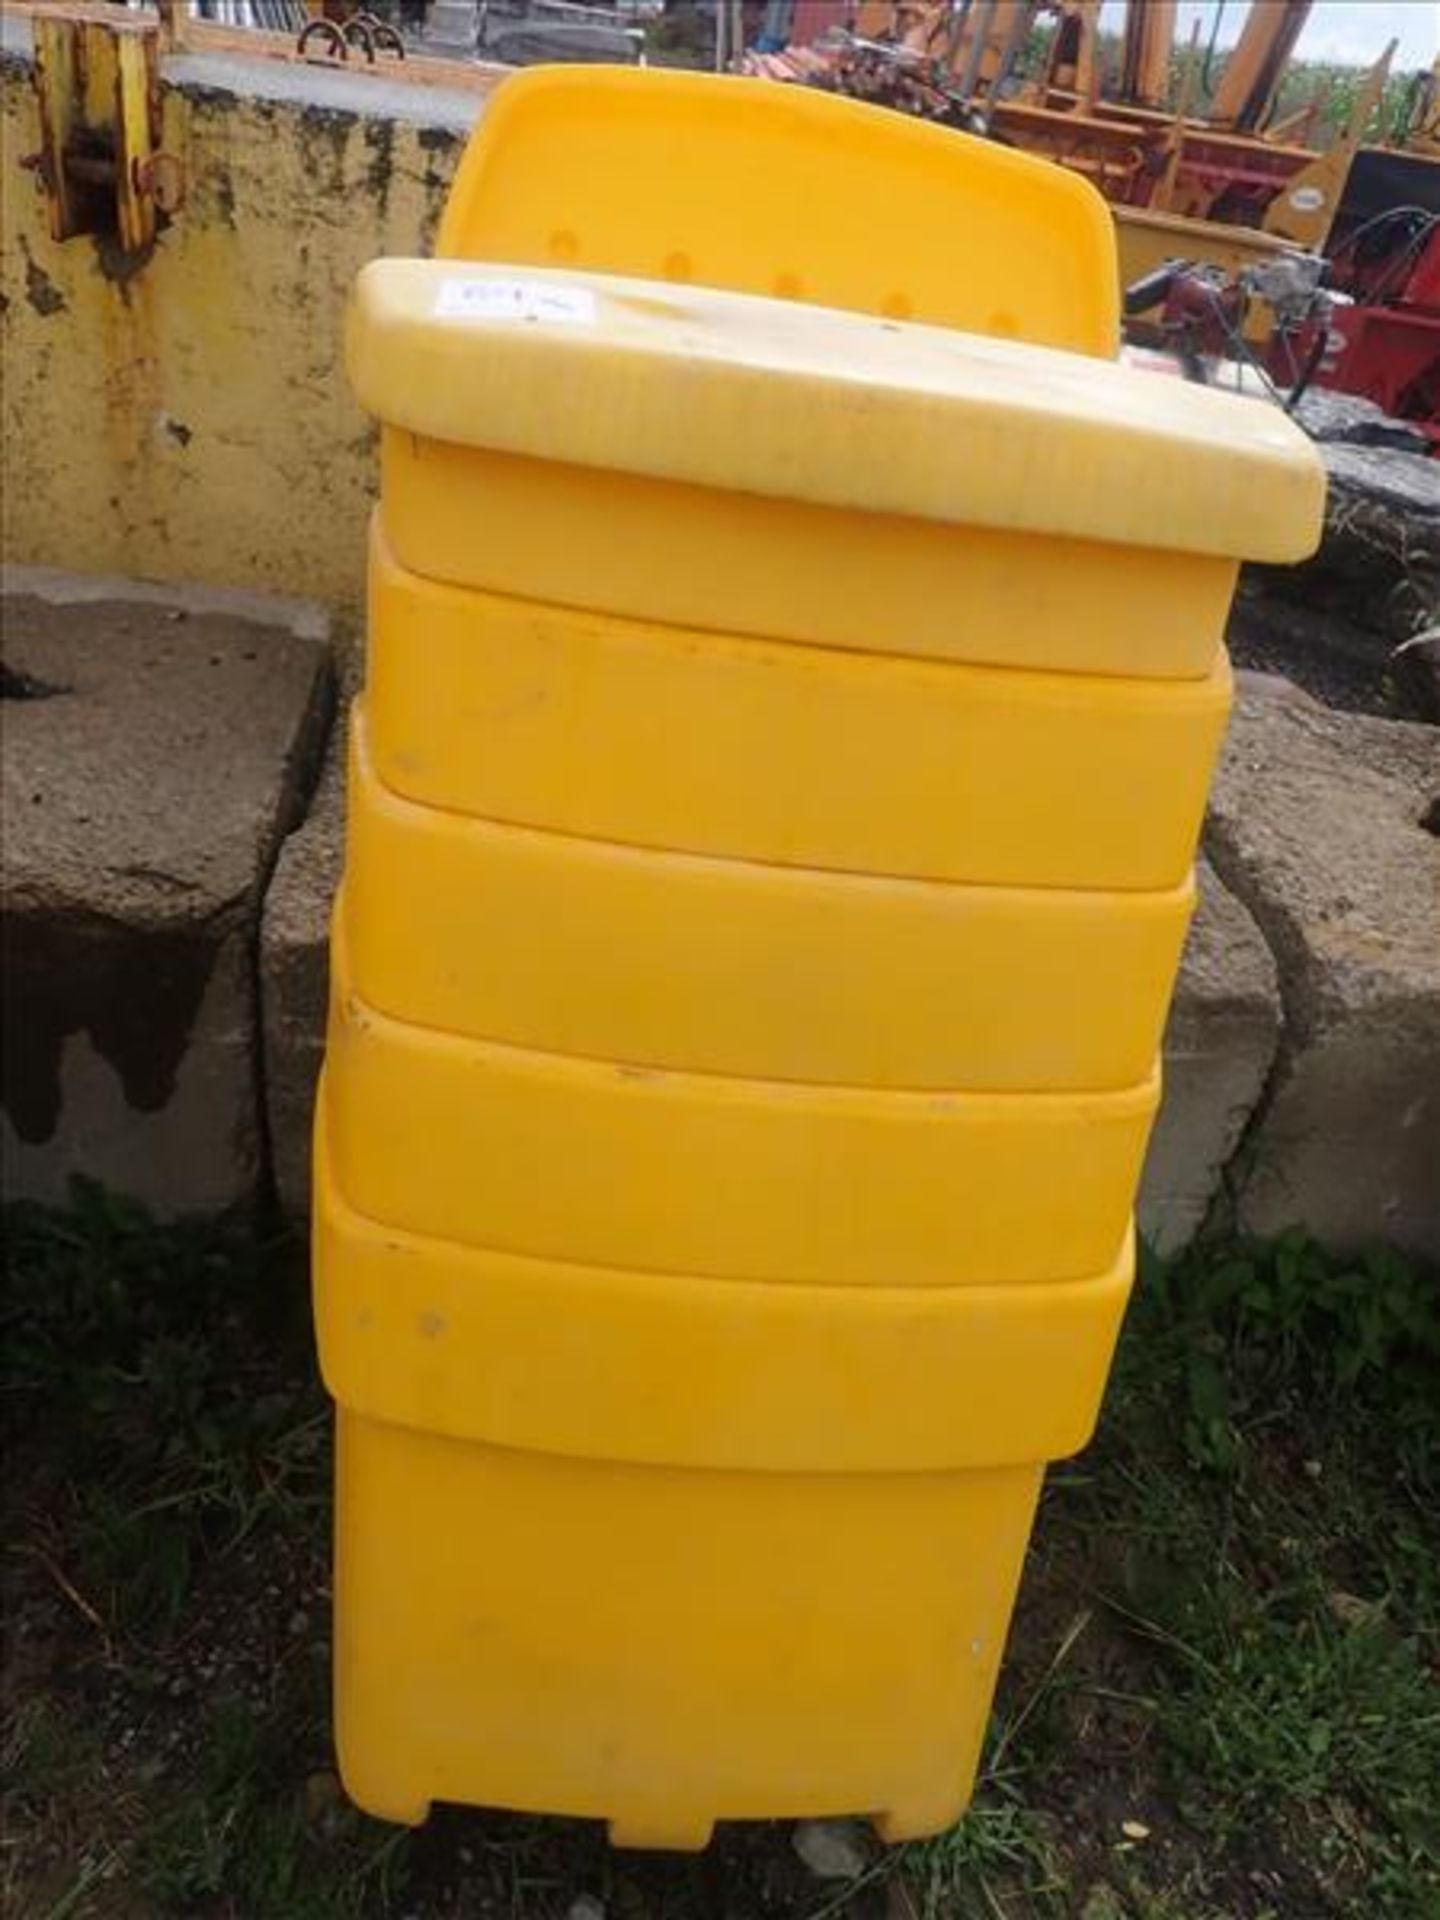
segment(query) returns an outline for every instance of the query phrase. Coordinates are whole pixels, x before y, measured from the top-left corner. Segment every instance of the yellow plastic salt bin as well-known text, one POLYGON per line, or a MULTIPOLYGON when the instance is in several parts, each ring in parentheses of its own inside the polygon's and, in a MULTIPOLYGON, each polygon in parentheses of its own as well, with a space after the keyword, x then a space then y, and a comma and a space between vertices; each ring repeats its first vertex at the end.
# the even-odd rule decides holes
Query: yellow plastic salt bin
POLYGON ((528 75, 503 87, 461 166, 435 262, 380 262, 362 274, 349 323, 351 380, 382 428, 383 498, 373 531, 366 690, 352 717, 347 869, 335 921, 330 1042, 317 1120, 315 1291, 322 1367, 338 1408, 335 1716, 346 1786, 374 1814, 417 1822, 437 1799, 604 1818, 620 1843, 698 1847, 717 1819, 866 1812, 891 1839, 939 1830, 967 1801, 1044 1464, 1082 1446, 1092 1429, 1132 1273, 1130 1207, 1156 1096, 1158 1040, 1191 901, 1190 861, 1230 690, 1220 636, 1239 558, 1294 559, 1314 544, 1323 483, 1304 439, 1274 412, 1117 368, 1109 215, 1072 175, 955 135, 793 89, 593 71, 528 75), (848 203, 855 232, 792 217, 824 184, 848 203))

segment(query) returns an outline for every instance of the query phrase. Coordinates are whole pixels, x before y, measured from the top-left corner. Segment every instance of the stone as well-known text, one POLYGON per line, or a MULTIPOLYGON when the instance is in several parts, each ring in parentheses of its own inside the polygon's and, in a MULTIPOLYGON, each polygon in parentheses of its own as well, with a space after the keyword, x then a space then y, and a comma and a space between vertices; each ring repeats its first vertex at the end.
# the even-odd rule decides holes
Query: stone
POLYGON ((263 597, 15 569, 4 574, 5 1041, 0 1080, 0 1141, 6 1196, 61 1202, 76 1174, 139 1198, 161 1216, 222 1210, 253 1197, 262 1165, 254 950, 261 896, 279 838, 302 803, 328 715, 330 667, 326 618, 317 608, 263 597))
POLYGON ((1271 1085, 1234 1170, 1233 1185, 1240 1227, 1262 1235, 1296 1226, 1341 1253, 1384 1242, 1422 1258, 1440 1258, 1440 839, 1425 824, 1440 788, 1440 731, 1426 725, 1336 712, 1246 690, 1238 702, 1215 788, 1205 847, 1222 879, 1254 916, 1279 966, 1284 1028, 1271 1085))
POLYGON ((828 1880, 857 1880, 869 1866, 873 1849, 866 1831, 856 1821, 841 1819, 813 1819, 798 1822, 791 1837, 794 1850, 802 1861, 817 1878, 828 1880))
MULTIPOLYGON (((1434 522, 1440 515, 1440 468, 1422 452, 1418 454, 1393 448, 1324 442, 1321 449, 1332 493, 1338 490, 1357 498, 1367 498, 1420 521, 1434 522)), ((1328 517, 1335 517, 1332 507, 1328 517)))
POLYGON ((1329 581, 1343 594, 1357 619, 1401 644, 1440 618, 1440 462, 1413 454, 1344 445, 1322 447, 1328 478, 1324 539, 1315 567, 1317 587, 1329 581))
MULTIPOLYGON (((1348 438, 1323 440, 1319 446, 1328 480, 1323 534, 1317 554, 1301 566, 1244 568, 1231 626, 1231 641, 1249 664, 1281 667, 1321 694, 1327 703, 1408 717, 1440 718, 1440 648, 1410 644, 1440 621, 1440 462, 1424 453, 1348 438), (1288 632, 1284 610, 1287 606, 1300 612, 1299 630, 1288 632)), ((1328 396, 1325 404, 1338 405, 1343 396, 1328 396)), ((1368 404, 1347 398, 1350 408, 1368 404)))
POLYGON ((1440 719, 1440 647, 1423 643, 1418 635, 1401 643, 1346 614, 1331 611, 1322 598, 1309 604, 1286 597, 1292 586, 1274 592, 1256 577, 1245 577, 1233 603, 1225 639, 1238 675, 1249 671, 1300 683, 1307 694, 1324 706, 1400 719, 1440 719))
POLYGON ((333 1771, 323 1770, 310 1773, 305 1780, 304 1795, 306 1817, 312 1824, 322 1821, 343 1803, 343 1790, 337 1775, 333 1771))
POLYGON ((1236 698, 1244 697, 1256 700, 1273 699, 1311 708, 1320 708, 1330 703, 1319 700, 1307 690, 1282 674, 1237 665, 1232 670, 1236 698))
POLYGON ((1440 609, 1440 462, 1413 452, 1328 441, 1320 446, 1328 481, 1324 528, 1320 547, 1314 559, 1294 569, 1249 569, 1249 577, 1262 581, 1268 591, 1368 629, 1395 645, 1434 622, 1440 609))
POLYGON ((1301 426, 1318 442, 1385 448, 1427 456, 1430 448, 1427 436, 1412 424, 1392 416, 1371 399, 1330 389, 1312 387, 1302 398, 1295 412, 1301 426))
POLYGON ((1275 962, 1254 920, 1203 859, 1197 863, 1198 903, 1185 949, 1165 1033, 1162 1104, 1151 1138, 1138 1200, 1139 1229, 1158 1253, 1178 1253, 1199 1232, 1220 1190, 1223 1174, 1263 1093, 1276 1052, 1282 1018, 1275 962))
POLYGON ((276 1197, 285 1214, 297 1220, 308 1215, 311 1188, 312 1124, 316 1085, 323 1057, 328 993, 330 916, 343 865, 344 819, 344 725, 336 724, 307 816, 284 841, 264 902, 260 934, 260 996, 263 1036, 264 1084, 270 1163, 276 1197))

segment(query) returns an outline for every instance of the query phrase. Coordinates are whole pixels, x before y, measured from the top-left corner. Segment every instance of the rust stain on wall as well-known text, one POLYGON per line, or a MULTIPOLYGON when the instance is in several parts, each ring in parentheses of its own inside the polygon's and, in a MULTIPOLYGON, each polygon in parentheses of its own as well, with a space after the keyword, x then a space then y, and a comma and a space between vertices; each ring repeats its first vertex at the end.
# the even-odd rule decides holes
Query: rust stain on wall
MULTIPOLYGON (((341 357, 342 312, 355 273, 376 254, 426 251, 464 139, 451 130, 308 104, 251 99, 211 87, 163 86, 161 145, 181 161, 190 193, 145 260, 120 264, 87 239, 52 243, 32 175, 10 164, 0 170, 0 319, 6 366, 3 406, 7 560, 267 588, 354 608, 363 598, 364 524, 376 490, 374 436, 346 390, 341 357)), ((36 150, 39 118, 26 65, 10 57, 0 67, 0 138, 8 155, 36 150)))
POLYGON ((67 303, 64 296, 30 254, 22 239, 21 244, 24 251, 25 275, 25 301, 42 319, 66 311, 67 303))

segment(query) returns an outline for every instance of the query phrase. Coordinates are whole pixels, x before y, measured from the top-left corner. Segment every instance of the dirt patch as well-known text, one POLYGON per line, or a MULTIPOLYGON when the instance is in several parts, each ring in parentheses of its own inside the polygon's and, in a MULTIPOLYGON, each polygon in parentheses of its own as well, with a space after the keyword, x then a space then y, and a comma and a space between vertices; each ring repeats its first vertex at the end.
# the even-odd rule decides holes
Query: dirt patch
POLYGON ((1399 652, 1397 641, 1336 614, 1292 602, 1256 582, 1244 582, 1234 602, 1226 642, 1235 666, 1284 676, 1327 707, 1388 718, 1440 721, 1440 682, 1419 648, 1399 652))

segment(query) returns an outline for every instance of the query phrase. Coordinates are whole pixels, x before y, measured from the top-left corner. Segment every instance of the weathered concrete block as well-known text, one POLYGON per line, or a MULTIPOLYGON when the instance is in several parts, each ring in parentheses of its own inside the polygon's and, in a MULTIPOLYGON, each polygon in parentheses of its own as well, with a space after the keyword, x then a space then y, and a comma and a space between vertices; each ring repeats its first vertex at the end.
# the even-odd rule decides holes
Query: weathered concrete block
POLYGON ((0 1138, 6 1195, 59 1200, 76 1172, 137 1196, 164 1214, 222 1209, 251 1195, 260 1166, 255 944, 260 898, 279 837, 302 804, 328 716, 330 667, 324 614, 298 602, 15 569, 4 575, 4 1059, 0 1072, 0 1138))
POLYGON ((1283 690, 1246 686, 1237 705, 1215 792, 1206 846, 1222 878, 1255 916, 1279 964, 1285 1025, 1272 1086, 1235 1176, 1240 1225, 1267 1234, 1295 1224, 1342 1251, 1385 1240, 1423 1257, 1440 1258, 1440 839, 1424 823, 1440 789, 1440 732, 1425 725, 1332 712, 1283 690))
POLYGON ((1138 1202, 1139 1227, 1158 1252, 1169 1254, 1182 1249, 1200 1228, 1216 1196, 1224 1172, 1261 1097, 1275 1056, 1280 1030, 1280 999, 1275 963, 1251 916, 1220 882, 1204 859, 1198 863, 1199 896, 1165 1033, 1163 1101, 1150 1144, 1138 1202))
POLYGON ((1323 444, 1337 443, 1385 449, 1429 456, 1428 439, 1417 426, 1389 415, 1378 404, 1363 397, 1320 387, 1309 388, 1295 412, 1301 425, 1317 441, 1323 444))
POLYGON ((311 1186, 311 1132, 316 1084, 323 1056, 329 973, 330 914, 343 867, 345 727, 337 723, 307 817, 285 840, 265 899, 261 924, 260 969, 265 1091, 271 1164, 277 1196, 284 1210, 298 1219, 309 1211, 311 1186))

